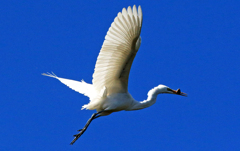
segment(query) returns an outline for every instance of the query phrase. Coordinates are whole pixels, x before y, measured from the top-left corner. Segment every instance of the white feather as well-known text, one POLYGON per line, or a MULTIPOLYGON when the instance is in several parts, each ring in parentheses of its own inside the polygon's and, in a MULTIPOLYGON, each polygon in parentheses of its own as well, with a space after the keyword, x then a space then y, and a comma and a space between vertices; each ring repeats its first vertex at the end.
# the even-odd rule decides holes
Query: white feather
POLYGON ((95 95, 94 91, 95 92, 94 88, 92 84, 89 84, 82 80, 81 82, 79 81, 77 81, 69 79, 61 78, 57 76, 52 72, 53 73, 44 73, 41 75, 47 76, 58 79, 61 82, 77 92, 78 92, 85 95, 86 97, 87 95, 90 99, 94 97, 95 95))
POLYGON ((48 73, 43 75, 55 78, 72 89, 76 91, 89 97, 90 99, 89 104, 84 105, 83 108, 89 109, 93 110, 99 108, 99 102, 103 99, 112 94, 117 93, 128 93, 127 86, 128 88, 128 82, 129 72, 134 58, 140 46, 141 42, 140 34, 141 30, 142 20, 142 11, 140 5, 137 12, 136 6, 134 5, 132 10, 129 6, 127 10, 124 8, 118 14, 108 31, 99 54, 95 67, 93 77, 92 84, 87 83, 82 80, 81 82, 73 80, 57 77, 53 72, 52 74, 48 73))
MULTIPOLYGON (((127 92, 128 79, 121 79, 120 77, 122 73, 124 68, 133 54, 136 54, 137 50, 140 46, 141 43, 137 43, 138 38, 139 40, 142 21, 142 12, 136 12, 136 6, 134 5, 132 10, 129 6, 127 11, 124 7, 121 14, 120 11, 108 31, 106 36, 95 66, 95 71, 93 75, 93 85, 98 93, 105 86, 108 90, 108 95, 114 93, 123 92, 127 92), (136 43, 139 44, 136 47, 136 43)), ((128 70, 125 74, 126 74, 125 78, 128 78, 129 72, 128 70)), ((131 63, 128 64, 131 66, 131 63)), ((141 9, 138 10, 141 11, 141 9)))

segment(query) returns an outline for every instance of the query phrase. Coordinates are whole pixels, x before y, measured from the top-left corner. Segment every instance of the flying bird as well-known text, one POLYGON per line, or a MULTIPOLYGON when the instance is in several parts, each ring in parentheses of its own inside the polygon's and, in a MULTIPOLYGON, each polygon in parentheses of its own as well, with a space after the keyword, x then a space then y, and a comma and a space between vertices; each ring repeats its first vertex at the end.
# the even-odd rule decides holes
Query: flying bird
POLYGON ((158 94, 167 93, 180 95, 184 96, 188 95, 180 91, 180 89, 174 90, 164 85, 159 85, 155 87, 148 92, 148 96, 146 100, 140 102, 135 100, 128 91, 128 82, 129 74, 131 66, 140 46, 141 42, 141 38, 140 36, 142 24, 142 10, 140 5, 137 10, 135 4, 132 9, 130 6, 126 9, 124 8, 118 14, 108 31, 97 59, 94 71, 93 77, 92 84, 87 83, 83 81, 77 81, 58 77, 53 73, 43 73, 43 75, 58 79, 61 82, 66 85, 70 88, 90 98, 90 102, 82 106, 82 109, 96 110, 97 112, 93 114, 86 124, 83 129, 80 129, 78 134, 74 135, 75 138, 73 140, 70 144, 74 144, 77 139, 85 132, 92 120, 93 120, 101 116, 105 116, 110 114, 114 112, 122 111, 123 110, 127 111, 143 109, 153 105, 156 101, 158 94))

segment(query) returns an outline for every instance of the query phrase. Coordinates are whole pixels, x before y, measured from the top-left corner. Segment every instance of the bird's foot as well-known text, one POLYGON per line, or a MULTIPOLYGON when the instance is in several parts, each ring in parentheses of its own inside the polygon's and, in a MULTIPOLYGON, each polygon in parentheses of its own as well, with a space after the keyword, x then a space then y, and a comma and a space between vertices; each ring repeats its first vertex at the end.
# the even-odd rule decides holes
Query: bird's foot
POLYGON ((71 145, 73 145, 84 132, 86 130, 80 129, 79 131, 78 129, 79 133, 72 136, 75 137, 73 140, 70 144, 71 145))
POLYGON ((97 118, 101 116, 97 114, 99 114, 104 111, 99 111, 101 112, 95 113, 93 114, 91 118, 90 118, 86 124, 83 129, 77 130, 80 132, 77 134, 72 136, 74 136, 75 137, 71 143, 69 144, 72 145, 73 145, 81 135, 85 132, 92 120, 97 118))
POLYGON ((78 137, 78 138, 82 135, 78 134, 74 134, 76 135, 73 135, 73 137, 78 137))

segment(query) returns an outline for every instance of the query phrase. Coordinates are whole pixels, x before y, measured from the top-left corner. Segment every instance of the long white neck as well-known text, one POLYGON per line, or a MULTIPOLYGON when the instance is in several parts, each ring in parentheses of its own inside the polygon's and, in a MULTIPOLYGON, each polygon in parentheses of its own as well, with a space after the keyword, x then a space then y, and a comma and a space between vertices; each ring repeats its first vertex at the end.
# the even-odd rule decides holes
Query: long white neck
POLYGON ((148 96, 147 100, 141 101, 142 102, 135 101, 133 105, 129 110, 137 110, 149 107, 155 103, 157 98, 158 94, 162 93, 161 89, 158 88, 160 87, 156 87, 152 89, 148 92, 148 96))

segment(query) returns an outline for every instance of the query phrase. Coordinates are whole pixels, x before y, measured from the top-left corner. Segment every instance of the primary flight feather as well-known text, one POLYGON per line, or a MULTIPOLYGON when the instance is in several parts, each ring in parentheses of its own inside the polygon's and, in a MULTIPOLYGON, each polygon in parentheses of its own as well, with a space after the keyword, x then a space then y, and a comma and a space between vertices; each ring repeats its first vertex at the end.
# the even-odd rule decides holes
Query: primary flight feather
POLYGON ((74 90, 89 97, 90 101, 88 104, 83 105, 82 109, 97 110, 88 121, 84 127, 78 134, 74 135, 74 140, 70 143, 72 144, 85 132, 92 120, 102 116, 112 114, 110 113, 125 110, 127 111, 132 110, 137 110, 142 109, 148 107, 152 105, 156 102, 157 95, 161 93, 165 93, 176 94, 185 96, 187 95, 179 90, 173 90, 168 87, 164 85, 159 85, 148 92, 148 98, 145 100, 140 102, 133 99, 133 98, 128 92, 128 81, 130 69, 141 43, 141 38, 140 36, 142 24, 142 10, 139 5, 138 10, 134 4, 133 9, 129 6, 126 11, 125 7, 118 14, 108 31, 98 57, 95 67, 93 77, 92 84, 88 84, 82 80, 81 82, 73 80, 58 77, 53 73, 43 73, 43 75, 55 78, 74 90))

